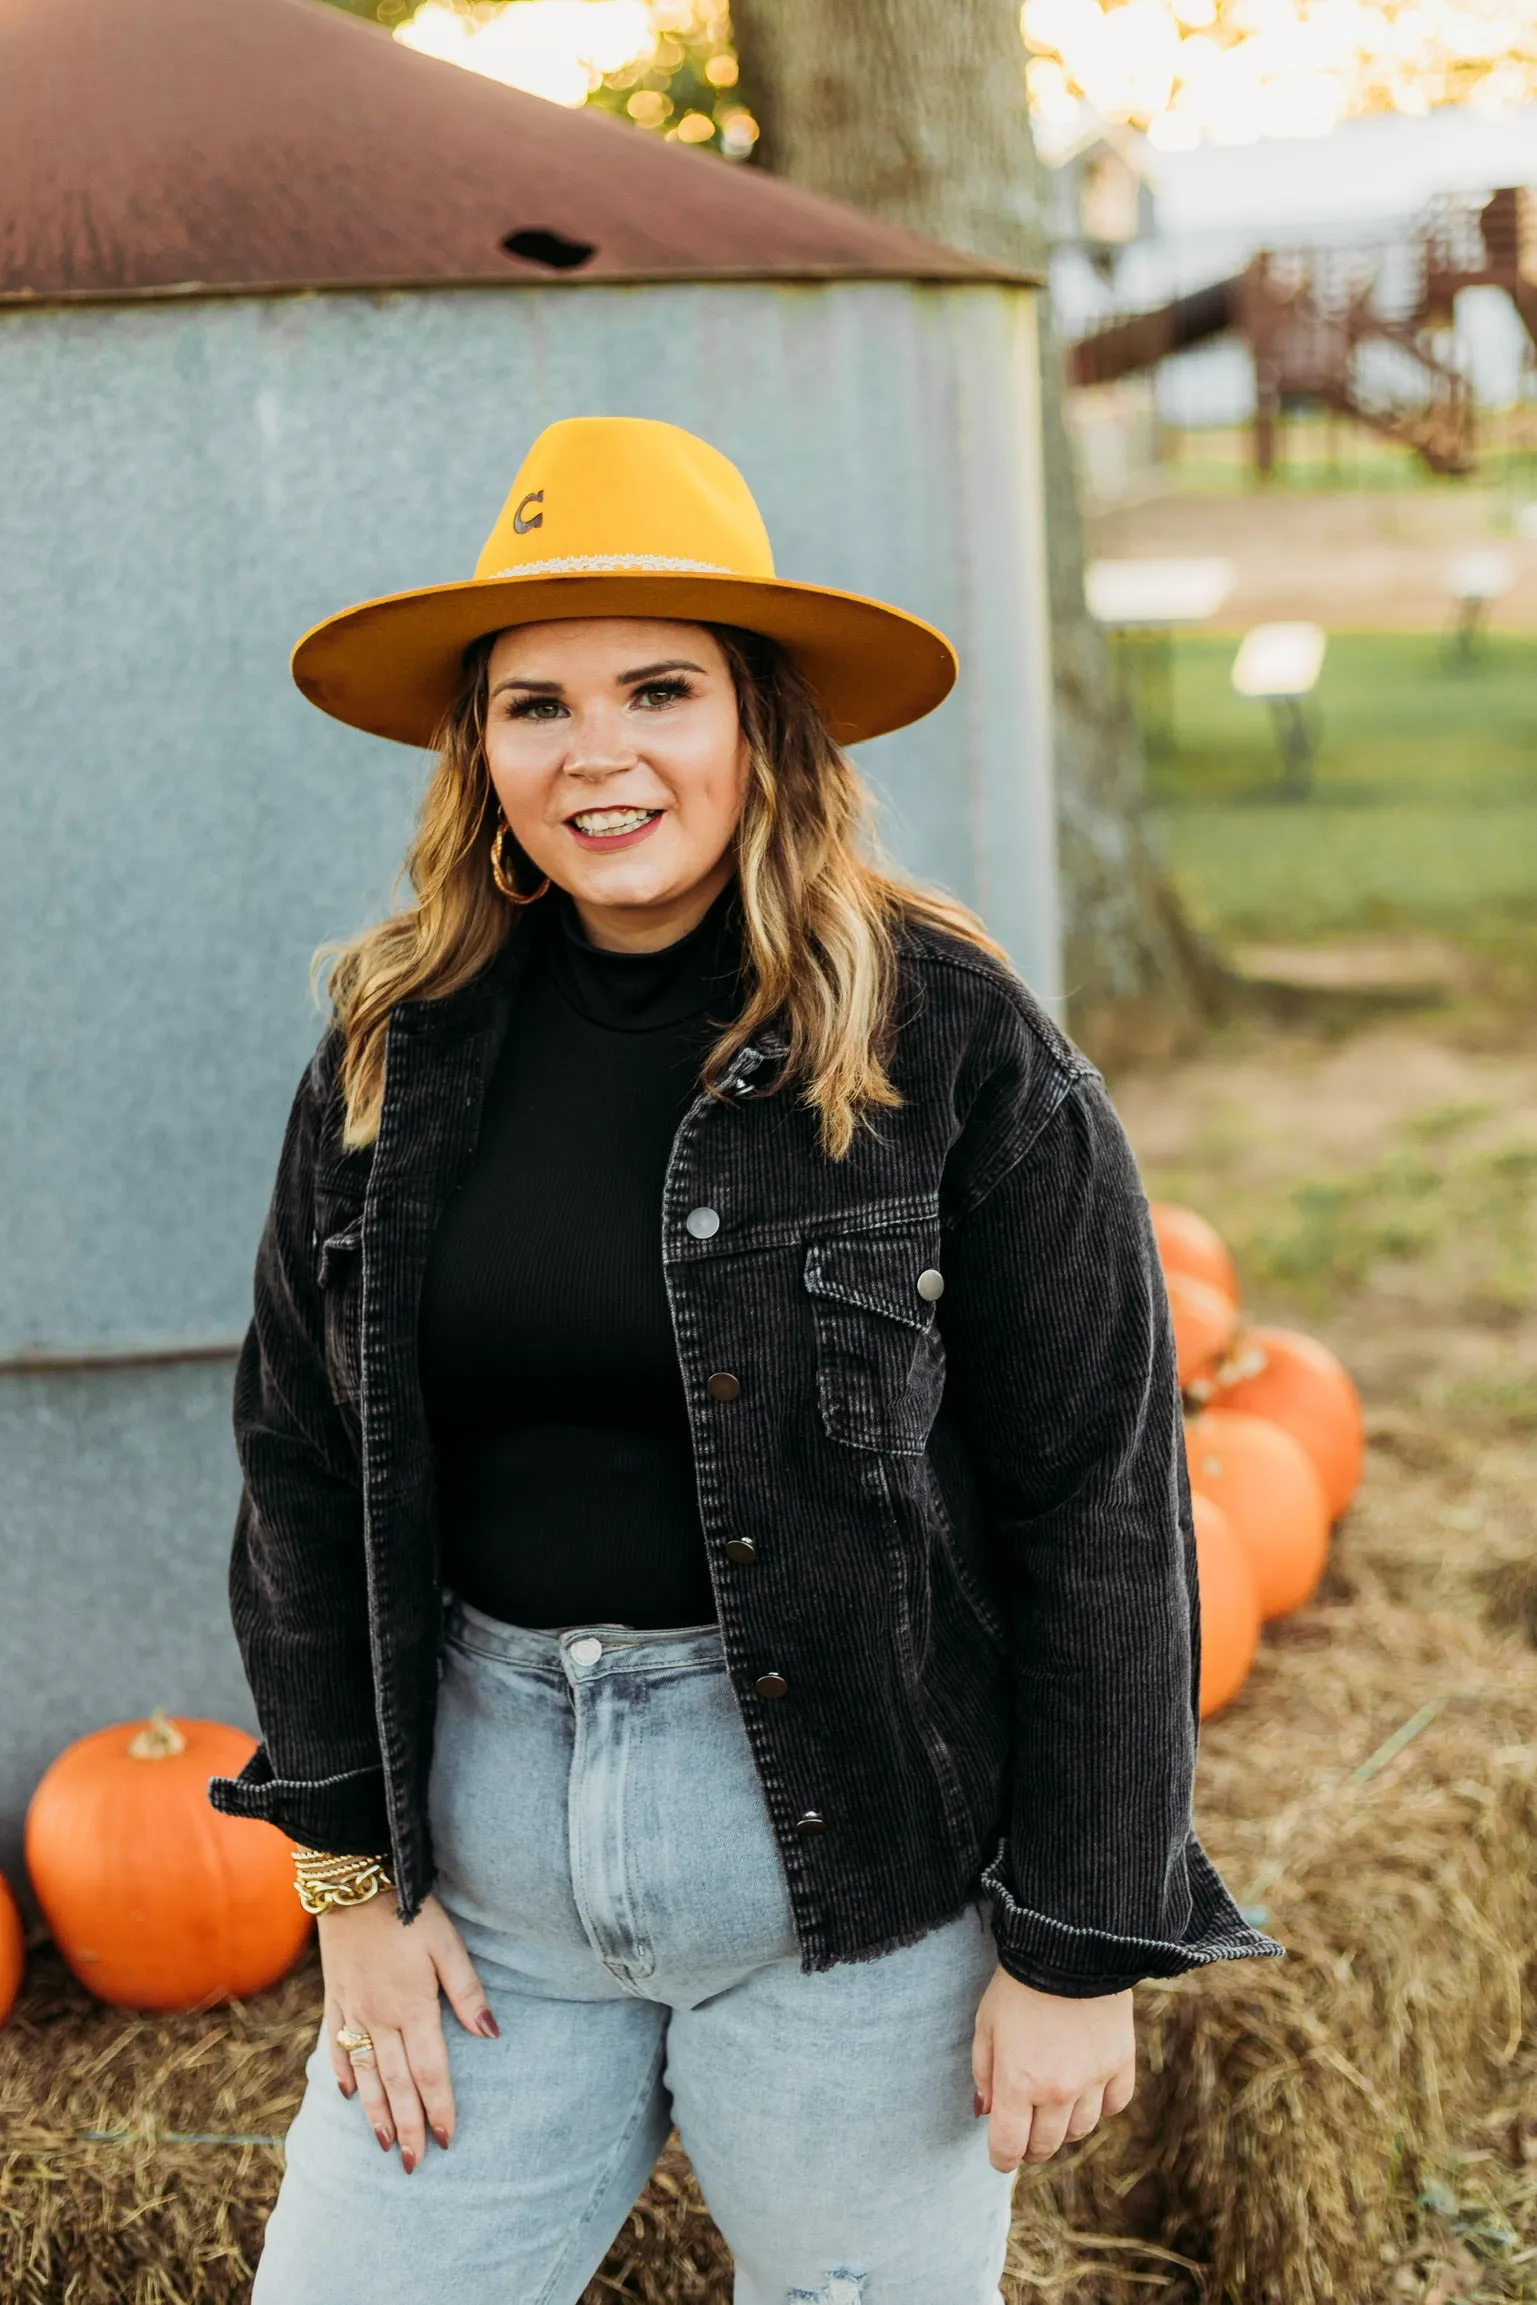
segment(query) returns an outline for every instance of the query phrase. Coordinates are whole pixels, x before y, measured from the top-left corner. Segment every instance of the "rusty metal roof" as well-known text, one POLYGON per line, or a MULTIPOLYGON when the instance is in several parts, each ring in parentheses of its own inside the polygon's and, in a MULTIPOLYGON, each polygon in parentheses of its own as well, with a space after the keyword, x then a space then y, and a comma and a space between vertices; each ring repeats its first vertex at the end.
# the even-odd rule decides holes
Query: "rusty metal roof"
POLYGON ((377 28, 312 0, 0 0, 0 298, 115 297, 164 291, 725 277, 871 276, 939 280, 1022 278, 741 166, 677 146, 593 112, 569 111, 406 49, 377 28))

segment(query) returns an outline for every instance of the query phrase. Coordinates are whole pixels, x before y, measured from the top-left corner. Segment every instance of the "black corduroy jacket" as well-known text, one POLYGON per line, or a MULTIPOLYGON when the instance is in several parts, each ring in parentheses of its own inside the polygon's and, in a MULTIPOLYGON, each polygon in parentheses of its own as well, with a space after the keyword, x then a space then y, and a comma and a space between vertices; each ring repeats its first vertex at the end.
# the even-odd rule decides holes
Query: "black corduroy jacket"
MULTIPOLYGON (((770 1029, 736 1057, 718 1095, 700 1094, 677 1131, 657 1220, 725 1653, 778 1841, 807 1970, 911 1942, 985 1894, 1004 1967, 1044 1991, 1088 1997, 1215 1960, 1279 1950, 1244 1923, 1190 1829, 1199 1619, 1179 1401, 1166 1303, 1137 1169, 1098 1076, 1005 969, 969 944, 920 928, 904 934, 893 1077, 903 1096, 835 1162, 820 1150, 815 1117, 779 1078, 785 1042, 770 1029)), ((237 1370, 234 1419, 244 1479, 231 1572, 233 1616, 265 1739, 239 1779, 214 1781, 213 1803, 334 1851, 392 1851, 402 1915, 414 1916, 434 1879, 426 1798, 443 1635, 434 1460, 417 1365, 419 1289, 435 1227, 469 1156, 526 950, 515 930, 496 961, 456 994, 398 1005, 389 1024, 382 1123, 372 1148, 343 1149, 335 1033, 324 1039, 295 1097, 256 1271, 254 1317, 237 1370)))

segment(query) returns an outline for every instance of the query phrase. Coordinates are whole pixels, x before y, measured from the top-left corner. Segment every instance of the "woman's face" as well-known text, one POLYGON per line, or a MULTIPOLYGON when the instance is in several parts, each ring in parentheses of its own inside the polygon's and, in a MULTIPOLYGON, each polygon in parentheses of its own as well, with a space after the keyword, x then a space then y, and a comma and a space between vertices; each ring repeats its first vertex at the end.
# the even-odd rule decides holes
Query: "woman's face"
POLYGON ((734 838, 746 791, 749 761, 730 670, 715 637, 700 625, 654 619, 597 618, 535 624, 500 634, 489 659, 486 749, 491 779, 514 837, 537 869, 571 894, 593 942, 619 949, 661 947, 693 927, 735 871, 734 838))

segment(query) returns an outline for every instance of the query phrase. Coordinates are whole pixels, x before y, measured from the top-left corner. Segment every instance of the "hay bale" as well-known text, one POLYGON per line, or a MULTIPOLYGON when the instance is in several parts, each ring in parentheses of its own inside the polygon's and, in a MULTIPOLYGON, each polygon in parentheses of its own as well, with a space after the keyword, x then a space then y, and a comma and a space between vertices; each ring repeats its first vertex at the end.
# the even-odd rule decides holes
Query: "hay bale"
POLYGON ((644 2192, 585 2295, 583 2305, 707 2305, 730 2305, 732 2281, 730 2257, 702 2201, 688 2161, 675 2137, 670 2140, 644 2192))
POLYGON ((276 2192, 282 2156, 270 2139, 281 2136, 298 2105, 301 2066, 314 2034, 318 1970, 312 1960, 261 2000, 196 2017, 137 2017, 101 2008, 74 1983, 50 1949, 33 1954, 22 1998, 0 2037, 0 2296, 18 2305, 218 2305, 247 2296, 266 2213, 276 2192))
MULTIPOLYGON (((1200 1804, 1203 1833, 1233 1886, 1267 1915, 1291 1954, 1287 1964, 1229 1964, 1140 1994, 1144 2076, 1131 2112, 1061 2167, 1021 2181, 1015 2270, 1020 2298, 1112 2305, 1155 2284, 1169 2296, 1256 2305, 1350 2305, 1427 2294, 1416 2269, 1428 2252, 1459 2246, 1457 2223, 1480 2226, 1491 2277, 1531 2239, 1532 2182, 1521 2151, 1504 2162, 1508 2176, 1474 2218, 1461 2217, 1460 2157, 1515 2120, 1536 2068, 1524 1997, 1537 1947, 1537 1658, 1457 1616, 1430 1617, 1357 1594, 1272 1631, 1248 1690, 1204 1738, 1200 1804), (1125 2246, 1140 2240, 1171 2252, 1160 2264, 1125 2246), (1450 2224, 1434 2210, 1451 2188, 1450 2224)), ((1534 2295, 1515 2266, 1516 2283, 1480 2295, 1534 2295)))

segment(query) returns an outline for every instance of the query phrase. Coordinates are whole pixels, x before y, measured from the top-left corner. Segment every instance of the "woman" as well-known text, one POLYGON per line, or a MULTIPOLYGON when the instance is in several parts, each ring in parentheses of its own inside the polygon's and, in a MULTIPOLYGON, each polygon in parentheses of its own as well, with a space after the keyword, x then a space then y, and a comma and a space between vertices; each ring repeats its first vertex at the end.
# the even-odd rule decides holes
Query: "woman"
POLYGON ((1164 1300, 1135 1167, 1099 1082, 961 907, 892 881, 860 856, 861 789, 838 745, 912 720, 942 700, 955 668, 943 637, 893 608, 779 580, 742 477, 706 444, 663 424, 582 419, 547 430, 525 463, 472 582, 366 604, 316 629, 295 655, 300 687, 343 720, 440 751, 410 862, 415 904, 341 950, 330 979, 335 1019, 298 1091, 261 1252, 235 1410, 246 1483, 232 1569, 233 1610, 266 1742, 215 1803, 283 1826, 320 1928, 326 2014, 255 2293, 268 2305, 439 2298, 575 2305, 675 2121, 736 2263, 738 2305, 978 2305, 998 2293, 1013 2172, 1124 2107, 1133 2089, 1132 1984, 1272 1947, 1244 1925, 1189 1830, 1197 1612, 1179 1404, 1164 1300))

